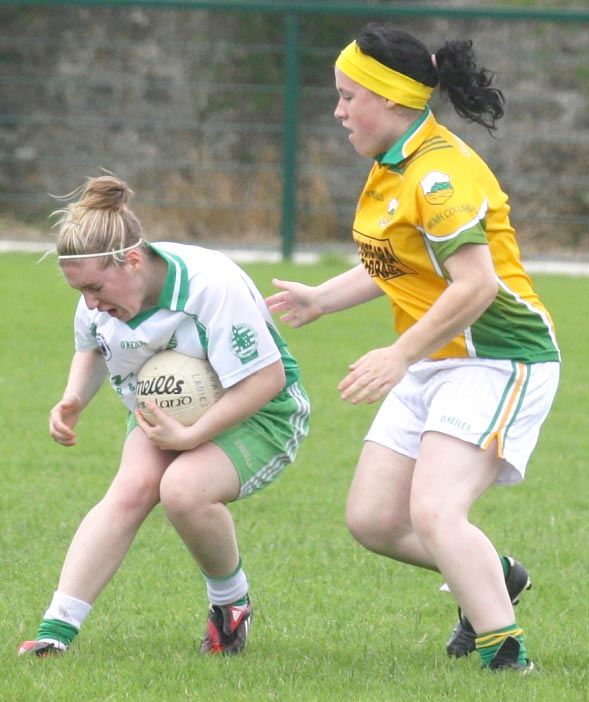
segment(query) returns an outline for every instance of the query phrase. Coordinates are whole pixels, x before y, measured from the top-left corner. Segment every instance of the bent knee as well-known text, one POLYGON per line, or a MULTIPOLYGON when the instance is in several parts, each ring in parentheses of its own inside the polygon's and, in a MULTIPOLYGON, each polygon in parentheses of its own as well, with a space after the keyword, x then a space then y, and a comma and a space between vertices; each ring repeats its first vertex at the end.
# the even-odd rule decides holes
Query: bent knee
POLYGON ((422 542, 433 546, 438 541, 443 542, 453 537, 462 522, 467 521, 467 517, 458 510, 444 505, 434 498, 412 499, 411 508, 411 518, 415 531, 422 542))
POLYGON ((194 514, 202 510, 205 506, 210 505, 212 501, 210 497, 209 492, 204 484, 200 490, 198 485, 192 484, 188 485, 184 479, 181 472, 172 470, 173 468, 167 471, 164 475, 160 484, 160 501, 168 517, 181 516, 188 513, 194 514))
POLYGON ((105 496, 104 500, 116 506, 117 510, 128 513, 147 513, 157 505, 159 501, 159 484, 158 480, 143 479, 135 479, 131 480, 120 481, 112 485, 105 496))
POLYGON ((401 525, 391 513, 382 514, 363 505, 353 504, 348 504, 346 511, 346 525, 354 539, 367 548, 374 551, 380 551, 385 543, 390 543, 397 533, 404 533, 406 529, 405 525, 401 525))
POLYGON ((348 504, 346 508, 346 526, 354 538, 362 544, 362 535, 368 531, 369 525, 365 511, 360 507, 348 504))

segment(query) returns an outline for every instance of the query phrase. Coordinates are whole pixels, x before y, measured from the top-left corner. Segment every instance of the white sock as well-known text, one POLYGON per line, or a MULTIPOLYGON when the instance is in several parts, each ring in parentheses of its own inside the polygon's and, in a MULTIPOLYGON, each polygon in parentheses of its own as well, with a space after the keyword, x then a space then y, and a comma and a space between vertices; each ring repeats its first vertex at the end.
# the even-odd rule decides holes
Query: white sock
POLYGON ((211 578, 205 574, 207 589, 207 593, 210 603, 218 605, 227 605, 245 597, 248 593, 249 588, 247 578, 240 564, 239 568, 230 576, 223 578, 211 578))
POLYGON ((55 591, 50 605, 44 615, 44 619, 50 619, 59 620, 67 623, 79 630, 92 608, 92 605, 58 591, 55 591))

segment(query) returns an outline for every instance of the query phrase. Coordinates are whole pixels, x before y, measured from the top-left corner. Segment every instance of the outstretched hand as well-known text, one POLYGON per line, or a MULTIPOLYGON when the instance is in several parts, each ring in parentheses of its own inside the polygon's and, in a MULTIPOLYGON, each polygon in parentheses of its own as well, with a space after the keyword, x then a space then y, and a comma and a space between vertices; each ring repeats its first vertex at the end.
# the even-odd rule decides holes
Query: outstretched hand
POLYGON ((266 298, 266 303, 271 314, 284 313, 279 317, 280 321, 293 328, 297 328, 309 323, 321 316, 322 312, 314 300, 315 296, 315 288, 300 283, 273 279, 273 285, 280 291, 266 298))

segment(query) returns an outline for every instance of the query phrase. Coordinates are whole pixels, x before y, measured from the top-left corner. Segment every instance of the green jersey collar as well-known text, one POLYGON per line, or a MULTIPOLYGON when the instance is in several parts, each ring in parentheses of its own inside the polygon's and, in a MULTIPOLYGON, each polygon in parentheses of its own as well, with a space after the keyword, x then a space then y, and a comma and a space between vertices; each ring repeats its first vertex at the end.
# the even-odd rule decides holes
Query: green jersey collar
POLYGON ((375 159, 383 166, 392 165, 397 165, 409 157, 423 142, 435 127, 436 121, 434 116, 429 106, 426 106, 422 114, 393 146, 387 151, 378 155, 375 159))
POLYGON ((168 272, 165 283, 157 303, 157 308, 165 308, 175 311, 180 311, 184 309, 188 298, 189 288, 188 272, 184 261, 176 255, 166 252, 154 245, 149 246, 168 263, 168 272))
POLYGON ((174 311, 183 311, 188 298, 189 287, 188 274, 186 265, 180 257, 162 250, 153 244, 149 244, 149 247, 165 260, 168 265, 168 271, 165 283, 158 300, 157 305, 140 313, 126 323, 134 329, 154 314, 160 309, 168 309, 174 311))

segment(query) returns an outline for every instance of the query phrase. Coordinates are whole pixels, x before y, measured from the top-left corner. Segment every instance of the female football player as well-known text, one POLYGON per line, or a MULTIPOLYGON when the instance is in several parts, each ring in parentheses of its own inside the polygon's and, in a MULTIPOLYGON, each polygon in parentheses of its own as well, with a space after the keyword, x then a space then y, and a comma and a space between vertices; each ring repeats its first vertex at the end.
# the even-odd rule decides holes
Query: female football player
POLYGON ((493 73, 477 67, 471 41, 448 41, 433 54, 415 37, 386 25, 370 24, 340 53, 335 65, 335 82, 339 97, 335 113, 358 154, 374 161, 354 216, 353 234, 362 264, 315 287, 275 279, 279 291, 267 299, 270 310, 293 328, 383 295, 389 297, 399 337, 390 346, 369 350, 352 363, 338 387, 343 401, 372 402, 385 398, 366 437, 347 502, 347 522, 353 536, 367 548, 386 557, 441 572, 460 607, 460 618, 447 645, 448 654, 461 656, 478 649, 484 668, 531 670, 521 628, 516 622, 512 603, 530 583, 526 569, 511 557, 500 558, 487 536, 468 519, 471 506, 491 485, 519 483, 557 389, 560 357, 551 320, 521 264, 506 197, 490 169, 470 147, 436 121, 427 101, 438 86, 461 116, 493 131, 503 112, 503 95, 492 86, 493 73))
POLYGON ((298 365, 274 326, 263 299, 250 278, 225 255, 196 246, 174 243, 149 244, 144 238, 139 221, 127 205, 133 191, 116 176, 106 175, 90 179, 71 195, 80 198, 59 211, 58 260, 66 281, 81 294, 75 317, 75 351, 63 396, 51 411, 49 425, 52 438, 67 448, 75 445, 77 419, 107 378, 129 411, 128 428, 119 468, 104 498, 85 516, 71 543, 56 590, 41 623, 36 640, 23 642, 18 652, 46 656, 67 651, 98 596, 117 571, 144 519, 159 502, 204 575, 210 607, 201 653, 237 653, 244 648, 253 610, 228 503, 249 496, 272 483, 293 459, 308 430, 309 401, 300 383, 298 365), (138 372, 147 359, 165 348, 210 361, 226 392, 195 424, 185 427, 152 403, 147 406, 157 419, 150 425, 137 409, 134 390, 138 372))

